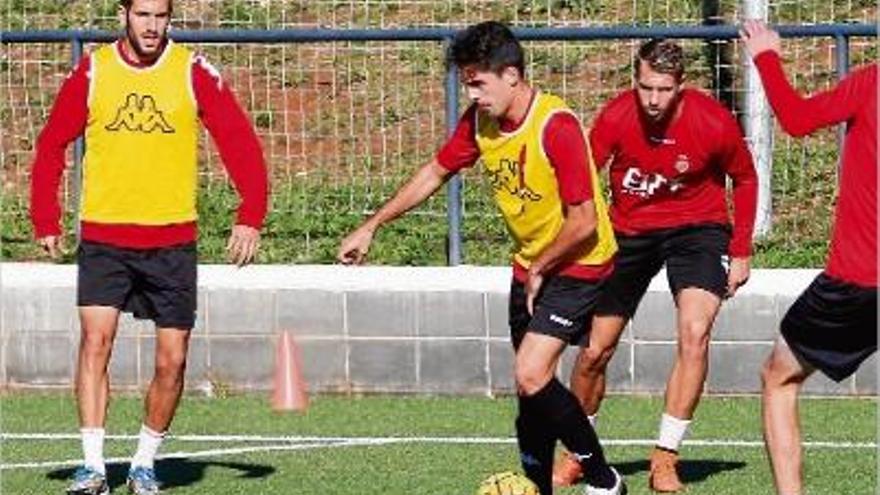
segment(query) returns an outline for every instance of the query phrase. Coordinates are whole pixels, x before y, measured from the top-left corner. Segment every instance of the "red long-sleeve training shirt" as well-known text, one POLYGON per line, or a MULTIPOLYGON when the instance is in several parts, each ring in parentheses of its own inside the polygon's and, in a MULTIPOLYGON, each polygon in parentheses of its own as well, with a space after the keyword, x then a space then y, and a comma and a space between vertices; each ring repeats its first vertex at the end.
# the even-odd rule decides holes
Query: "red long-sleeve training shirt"
POLYGON ((649 232, 653 230, 705 223, 729 224, 726 188, 726 176, 732 178, 734 218, 729 254, 735 257, 749 256, 757 205, 757 177, 751 157, 737 124, 731 113, 715 100, 695 90, 685 89, 681 93, 680 112, 664 129, 654 129, 642 116, 635 90, 626 91, 607 104, 597 117, 590 132, 590 143, 597 166, 602 167, 610 162, 610 185, 613 199, 611 214, 616 232, 631 235, 649 232))
POLYGON ((877 170, 878 166, 877 145, 877 97, 878 87, 876 63, 857 69, 832 89, 804 98, 791 85, 785 76, 779 56, 776 52, 768 51, 758 55, 754 61, 762 79, 766 95, 782 128, 792 136, 803 136, 820 128, 840 123, 847 123, 837 201, 831 244, 825 271, 829 276, 864 287, 877 287, 877 170))
MULTIPOLYGON (((268 197, 268 181, 265 162, 260 143, 249 120, 237 102, 229 86, 224 83, 218 71, 201 56, 193 57, 191 80, 200 118, 215 142, 228 174, 241 199, 237 214, 237 223, 260 229, 266 216, 268 197)), ((37 140, 31 180, 31 219, 36 237, 60 234, 61 207, 58 197, 58 191, 65 164, 65 151, 70 142, 83 133, 88 119, 88 101, 90 82, 90 57, 86 56, 68 76, 58 93, 47 123, 37 140)), ((194 241, 197 235, 196 222, 190 222, 158 226, 149 226, 133 224, 108 224, 83 221, 81 235, 84 240, 100 242, 128 248, 143 249, 161 247, 194 241)), ((134 67, 140 65, 126 57, 118 41, 116 46, 123 59, 134 67)))

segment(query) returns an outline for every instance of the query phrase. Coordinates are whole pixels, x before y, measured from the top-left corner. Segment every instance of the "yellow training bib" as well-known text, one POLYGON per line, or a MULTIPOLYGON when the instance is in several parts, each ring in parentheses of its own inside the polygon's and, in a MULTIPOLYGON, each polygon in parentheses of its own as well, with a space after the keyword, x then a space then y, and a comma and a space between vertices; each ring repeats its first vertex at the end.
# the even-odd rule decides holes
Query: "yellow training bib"
MULTIPOLYGON (((476 138, 486 174, 494 190, 494 198, 517 245, 514 260, 526 269, 534 260, 556 238, 564 221, 563 208, 555 172, 543 148, 543 131, 550 118, 558 112, 573 113, 560 98, 538 92, 523 123, 515 132, 505 133, 500 130, 497 120, 477 114, 476 138)), ((581 265, 603 265, 615 255, 617 247, 607 209, 607 205, 592 156, 587 156, 597 217, 596 242, 587 244, 574 262, 581 265)))
POLYGON ((131 66, 122 59, 115 44, 105 46, 92 53, 88 110, 89 114, 85 134, 86 151, 84 166, 81 218, 86 221, 115 224, 161 225, 194 221, 196 217, 197 153, 198 125, 197 107, 191 82, 192 52, 169 41, 159 60, 153 66, 141 68, 131 66))

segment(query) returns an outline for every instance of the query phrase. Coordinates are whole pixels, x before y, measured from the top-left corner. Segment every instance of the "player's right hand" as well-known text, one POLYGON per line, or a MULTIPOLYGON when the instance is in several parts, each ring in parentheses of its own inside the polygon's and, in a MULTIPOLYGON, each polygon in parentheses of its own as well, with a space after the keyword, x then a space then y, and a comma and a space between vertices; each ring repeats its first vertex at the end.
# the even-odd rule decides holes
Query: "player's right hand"
POLYGON ((534 316, 534 310, 535 302, 543 285, 544 277, 541 273, 537 271, 529 270, 527 280, 525 286, 526 298, 526 302, 528 314, 534 316))
POLYGON ((361 264, 365 259, 374 235, 374 229, 366 225, 363 225, 343 239, 337 254, 337 260, 344 265, 361 264))
POLYGON ((741 40, 742 40, 748 52, 753 58, 766 51, 772 51, 777 53, 781 53, 781 44, 779 34, 775 31, 767 26, 763 21, 757 20, 745 20, 739 31, 741 40))
POLYGON ((57 235, 49 235, 37 239, 37 243, 44 249, 51 259, 57 260, 64 253, 62 237, 57 235))

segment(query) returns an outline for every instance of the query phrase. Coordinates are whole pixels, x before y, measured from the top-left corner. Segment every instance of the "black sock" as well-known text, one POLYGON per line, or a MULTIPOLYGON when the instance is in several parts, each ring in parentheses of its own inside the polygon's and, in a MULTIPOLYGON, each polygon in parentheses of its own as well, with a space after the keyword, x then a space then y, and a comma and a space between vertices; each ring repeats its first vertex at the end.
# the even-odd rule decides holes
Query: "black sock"
POLYGON ((603 451, 596 434, 575 396, 554 377, 546 386, 528 399, 553 428, 554 436, 560 440, 570 452, 576 455, 584 471, 585 480, 589 485, 600 488, 612 488, 616 479, 606 461, 603 451))
POLYGON ((527 398, 519 398, 519 414, 515 423, 522 467, 527 477, 536 484, 541 495, 552 495, 552 465, 556 439, 551 428, 546 419, 542 418, 539 412, 535 411, 534 406, 527 398))

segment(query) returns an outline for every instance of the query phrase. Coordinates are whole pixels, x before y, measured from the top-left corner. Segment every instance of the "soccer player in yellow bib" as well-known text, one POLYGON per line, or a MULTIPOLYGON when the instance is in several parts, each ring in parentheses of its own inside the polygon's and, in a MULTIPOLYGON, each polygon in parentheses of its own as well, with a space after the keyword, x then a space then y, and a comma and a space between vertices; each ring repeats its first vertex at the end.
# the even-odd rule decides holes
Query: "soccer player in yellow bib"
POLYGON ((240 265, 252 261, 267 208, 267 175, 261 147, 251 124, 216 70, 201 57, 167 39, 167 31, 172 10, 171 0, 121 0, 119 16, 125 28, 125 36, 85 57, 63 83, 48 121, 37 143, 32 175, 31 218, 37 240, 53 258, 62 250, 58 188, 65 164, 64 157, 66 146, 84 131, 86 143, 80 216, 82 237, 77 254, 78 279, 77 298, 82 329, 77 368, 76 389, 84 458, 67 493, 73 495, 101 495, 109 493, 103 451, 104 429, 109 393, 108 365, 121 310, 156 322, 155 372, 145 399, 145 414, 127 482, 130 491, 138 495, 152 495, 160 491, 153 467, 155 455, 173 418, 182 391, 190 333, 195 321, 197 293, 196 268, 196 204, 198 124, 201 120, 214 139, 226 169, 242 199, 228 245, 230 258, 240 265))
POLYGON ((518 41, 505 25, 491 21, 472 26, 458 34, 449 50, 449 60, 459 68, 472 105, 463 113, 455 132, 432 161, 422 166, 381 208, 341 242, 337 258, 344 264, 363 263, 377 228, 425 201, 453 174, 482 160, 484 171, 494 190, 494 198, 515 241, 509 321, 515 354, 515 376, 520 410, 515 424, 523 469, 544 495, 552 494, 551 471, 556 439, 574 452, 586 469, 586 495, 618 495, 625 490, 622 478, 606 461, 601 446, 575 396, 554 377, 560 356, 568 344, 582 344, 603 281, 612 272, 616 245, 601 188, 580 121, 560 98, 533 89, 524 78, 524 54, 518 41))

